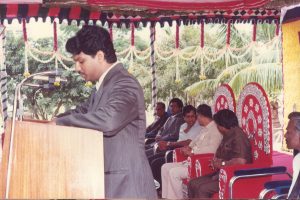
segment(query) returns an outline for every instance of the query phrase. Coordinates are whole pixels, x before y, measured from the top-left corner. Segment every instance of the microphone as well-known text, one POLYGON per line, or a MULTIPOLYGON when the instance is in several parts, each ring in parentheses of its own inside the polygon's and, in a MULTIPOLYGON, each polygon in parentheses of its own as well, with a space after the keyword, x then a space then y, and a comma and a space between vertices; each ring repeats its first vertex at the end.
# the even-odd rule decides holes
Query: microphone
POLYGON ((49 83, 62 82, 67 82, 67 79, 61 77, 62 72, 60 71, 55 70, 53 71, 47 71, 41 72, 34 74, 31 75, 32 79, 35 80, 48 81, 49 83))
POLYGON ((24 79, 18 84, 17 85, 15 89, 15 94, 13 108, 13 124, 14 126, 14 122, 17 118, 21 119, 23 110, 22 107, 22 100, 21 89, 23 85, 25 85, 31 87, 41 88, 48 89, 53 89, 58 86, 60 86, 61 81, 62 82, 67 82, 67 79, 62 78, 60 77, 61 71, 55 70, 51 71, 48 71, 40 72, 33 74, 32 74, 24 79), (40 84, 30 83, 26 82, 29 80, 35 80, 48 81, 48 83, 46 84, 40 84))
POLYGON ((56 76, 52 76, 48 75, 50 76, 36 75, 38 76, 34 76, 33 79, 35 80, 48 81, 49 83, 60 82, 64 82, 64 83, 68 82, 68 80, 59 76, 55 75, 56 76))
POLYGON ((55 71, 50 71, 38 72, 40 73, 33 74, 26 79, 32 78, 34 80, 42 81, 46 81, 49 83, 45 84, 39 84, 25 83, 24 85, 28 86, 37 87, 41 87, 45 89, 52 89, 58 86, 60 86, 61 83, 65 83, 69 81, 68 80, 64 78, 61 77, 62 72, 54 70, 55 71))

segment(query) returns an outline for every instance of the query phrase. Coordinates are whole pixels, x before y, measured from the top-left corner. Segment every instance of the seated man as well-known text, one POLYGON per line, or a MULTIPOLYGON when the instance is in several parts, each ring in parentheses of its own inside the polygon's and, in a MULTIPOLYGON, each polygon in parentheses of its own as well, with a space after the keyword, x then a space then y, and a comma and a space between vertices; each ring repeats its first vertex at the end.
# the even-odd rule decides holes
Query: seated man
MULTIPOLYGON (((202 104, 197 107, 197 119, 199 124, 203 127, 200 133, 190 144, 185 147, 181 149, 182 153, 188 156, 192 155, 192 151, 194 154, 215 153, 222 139, 222 135, 218 130, 216 125, 212 118, 212 112, 210 107, 206 104, 202 104)), ((177 163, 167 163, 163 165, 161 170, 162 182, 162 198, 173 199, 182 199, 183 197, 182 179, 188 178, 188 170, 187 161, 177 163)))
POLYGON ((173 142, 159 141, 158 143, 158 147, 160 152, 150 157, 148 157, 149 163, 150 163, 154 178, 156 180, 160 183, 161 181, 161 167, 165 162, 165 152, 176 147, 180 147, 189 145, 190 142, 198 136, 201 131, 202 128, 196 120, 196 108, 190 105, 188 105, 183 108, 183 113, 185 124, 181 125, 180 129, 179 138, 177 142, 173 142))
MULTIPOLYGON (((155 139, 156 142, 163 141, 177 141, 179 137, 179 133, 180 127, 184 122, 182 111, 183 104, 181 100, 177 98, 172 98, 174 99, 171 99, 169 104, 171 113, 171 115, 168 119, 164 125, 159 131, 155 139)), ((153 146, 155 145, 155 141, 154 143, 146 145, 145 147, 146 149, 146 153, 147 157, 154 155, 153 146)))
POLYGON ((169 116, 168 115, 166 111, 165 113, 165 104, 162 102, 158 102, 156 103, 155 112, 156 118, 154 122, 147 127, 146 130, 145 138, 155 138, 159 130, 160 130, 167 120, 169 116))
MULTIPOLYGON (((223 136, 221 143, 217 150, 215 157, 210 164, 213 169, 219 169, 224 166, 236 165, 250 163, 252 162, 251 149, 251 144, 246 135, 243 131, 238 125, 238 120, 234 112, 228 109, 224 109, 216 113, 213 118, 216 123, 219 130, 223 136)), ((215 193, 219 192, 219 170, 217 172, 191 180, 188 185, 188 198, 210 198, 215 193)))
MULTIPOLYGON (((293 112, 288 115, 289 121, 288 125, 286 129, 287 131, 285 135, 286 141, 287 146, 289 149, 300 150, 300 112, 293 112)), ((293 177, 292 184, 289 191, 288 195, 288 199, 299 199, 300 197, 300 177, 299 173, 300 169, 300 155, 299 153, 294 157, 293 162, 293 177)))
POLYGON ((196 109, 192 105, 188 105, 183 108, 183 115, 184 121, 185 123, 180 126, 179 136, 178 140, 174 142, 166 141, 159 141, 158 144, 158 150, 163 151, 179 147, 187 146, 194 138, 199 135, 201 128, 200 124, 196 122, 196 109))

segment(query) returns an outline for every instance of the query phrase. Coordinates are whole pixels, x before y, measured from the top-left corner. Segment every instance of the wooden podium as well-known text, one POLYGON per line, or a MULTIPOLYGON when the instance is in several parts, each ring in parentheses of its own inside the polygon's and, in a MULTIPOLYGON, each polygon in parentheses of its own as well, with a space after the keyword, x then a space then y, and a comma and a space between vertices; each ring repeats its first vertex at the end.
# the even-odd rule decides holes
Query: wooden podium
POLYGON ((0 199, 8 198, 11 199, 100 199, 105 197, 104 192, 104 172, 103 149, 103 136, 100 132, 88 129, 51 125, 44 123, 16 121, 13 145, 11 149, 11 165, 8 166, 9 149, 11 134, 11 125, 8 126, 5 137, 2 161, 0 165, 0 199), (9 187, 5 188, 8 183, 9 187))

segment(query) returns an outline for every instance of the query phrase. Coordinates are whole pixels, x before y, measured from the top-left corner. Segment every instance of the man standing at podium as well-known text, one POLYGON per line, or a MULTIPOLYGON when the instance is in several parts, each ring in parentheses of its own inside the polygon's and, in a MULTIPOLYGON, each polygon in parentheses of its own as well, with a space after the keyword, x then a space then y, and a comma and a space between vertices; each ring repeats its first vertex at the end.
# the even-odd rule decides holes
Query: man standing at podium
POLYGON ((66 44, 66 50, 73 55, 75 63, 75 70, 87 81, 96 82, 96 87, 88 100, 75 108, 64 113, 58 116, 53 122, 58 125, 62 125, 86 128, 102 131, 104 135, 104 160, 105 182, 105 198, 143 198, 152 199, 157 197, 154 185, 154 181, 149 164, 144 151, 145 123, 145 112, 144 97, 142 89, 137 80, 129 74, 122 64, 118 62, 112 42, 109 34, 104 28, 96 26, 85 25, 76 35, 68 40, 66 44))

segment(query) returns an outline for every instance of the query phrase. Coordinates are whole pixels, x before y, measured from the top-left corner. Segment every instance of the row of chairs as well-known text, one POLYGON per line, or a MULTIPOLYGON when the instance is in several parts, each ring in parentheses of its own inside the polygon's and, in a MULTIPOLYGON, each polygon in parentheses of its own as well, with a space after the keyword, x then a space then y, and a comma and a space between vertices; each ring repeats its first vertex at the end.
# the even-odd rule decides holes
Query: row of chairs
MULTIPOLYGON (((289 188, 290 180, 284 181, 273 181, 282 178, 282 175, 289 179, 291 178, 285 166, 273 166, 273 160, 274 156, 280 156, 279 152, 273 152, 272 143, 272 122, 270 105, 266 94, 263 88, 257 83, 250 83, 245 86, 240 94, 237 105, 236 104, 234 94, 230 86, 226 84, 220 86, 217 90, 214 96, 213 112, 215 113, 222 109, 229 109, 236 112, 240 125, 250 140, 252 148, 253 163, 249 164, 233 166, 225 166, 220 169, 219 184, 219 193, 214 195, 213 198, 251 198, 282 197, 287 194, 287 188, 289 188), (281 177, 276 179, 276 176, 281 177)), ((183 181, 185 188, 189 180, 201 176, 208 174, 213 172, 209 165, 212 158, 213 154, 194 155, 187 158, 180 154, 179 148, 173 151, 173 162, 179 162, 187 159, 188 163, 189 177, 183 181)))

